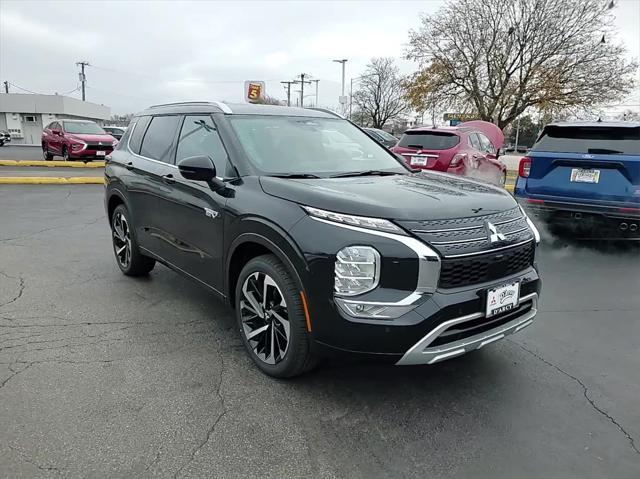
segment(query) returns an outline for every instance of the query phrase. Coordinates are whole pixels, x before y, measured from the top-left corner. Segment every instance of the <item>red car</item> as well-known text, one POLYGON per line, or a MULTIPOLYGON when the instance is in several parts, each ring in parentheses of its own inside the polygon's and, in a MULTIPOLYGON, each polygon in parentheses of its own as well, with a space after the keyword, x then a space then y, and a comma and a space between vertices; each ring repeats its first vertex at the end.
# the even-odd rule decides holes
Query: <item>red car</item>
POLYGON ((498 152, 504 141, 503 133, 497 126, 491 123, 477 120, 463 123, 454 127, 418 127, 407 130, 397 144, 390 150, 402 156, 410 167, 416 169, 426 169, 447 172, 473 178, 485 180, 495 184, 504 185, 506 181, 507 170, 505 165, 498 159, 498 152))
POLYGON ((52 160, 55 155, 62 156, 65 161, 76 159, 84 160, 103 159, 112 152, 118 142, 114 137, 107 133, 95 122, 88 120, 71 120, 65 119, 55 121, 46 126, 42 134, 42 149, 45 160, 52 160))

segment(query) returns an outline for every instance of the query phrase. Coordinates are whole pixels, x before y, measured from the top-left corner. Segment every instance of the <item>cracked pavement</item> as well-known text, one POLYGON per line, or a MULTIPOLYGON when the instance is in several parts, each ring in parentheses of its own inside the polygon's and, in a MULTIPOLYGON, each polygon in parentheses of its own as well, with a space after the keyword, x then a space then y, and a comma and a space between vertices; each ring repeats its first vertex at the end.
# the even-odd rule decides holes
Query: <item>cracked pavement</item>
POLYGON ((483 350, 438 365, 402 368, 359 364, 328 364, 300 379, 275 381, 258 372, 244 352, 229 311, 204 289, 159 265, 146 279, 124 278, 115 264, 102 204, 102 186, 2 186, 0 194, 0 478, 106 477, 219 478, 282 478, 287 477, 350 478, 487 477, 640 478, 640 256, 639 251, 546 240, 538 257, 544 280, 541 311, 531 327, 483 350))

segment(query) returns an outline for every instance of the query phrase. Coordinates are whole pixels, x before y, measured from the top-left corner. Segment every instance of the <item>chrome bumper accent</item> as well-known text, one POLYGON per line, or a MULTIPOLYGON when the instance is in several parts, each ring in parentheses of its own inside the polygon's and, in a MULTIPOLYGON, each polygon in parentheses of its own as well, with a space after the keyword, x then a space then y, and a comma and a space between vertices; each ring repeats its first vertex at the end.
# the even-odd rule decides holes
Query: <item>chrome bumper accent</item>
POLYGON ((406 352, 396 365, 406 365, 431 364, 463 354, 470 351, 475 350, 517 332, 531 324, 537 312, 537 293, 533 293, 519 299, 521 304, 531 300, 532 304, 531 310, 507 323, 495 328, 461 340, 429 348, 430 344, 445 331, 455 325, 486 316, 483 312, 475 313, 450 320, 439 325, 406 352))

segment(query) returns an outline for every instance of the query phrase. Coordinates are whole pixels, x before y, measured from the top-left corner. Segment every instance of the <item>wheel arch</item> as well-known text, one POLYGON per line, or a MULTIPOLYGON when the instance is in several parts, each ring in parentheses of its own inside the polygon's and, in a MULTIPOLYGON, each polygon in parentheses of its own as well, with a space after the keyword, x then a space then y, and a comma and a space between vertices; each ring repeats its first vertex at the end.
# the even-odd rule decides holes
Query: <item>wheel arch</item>
MULTIPOLYGON (((256 257, 265 254, 273 254, 281 261, 292 275, 299 288, 303 291, 308 268, 304 255, 290 237, 273 224, 269 232, 263 231, 259 232, 249 231, 242 232, 234 238, 227 251, 224 276, 226 297, 232 308, 235 304, 235 291, 236 283, 242 269, 247 262, 256 257)), ((265 223, 261 222, 264 228, 265 223)))

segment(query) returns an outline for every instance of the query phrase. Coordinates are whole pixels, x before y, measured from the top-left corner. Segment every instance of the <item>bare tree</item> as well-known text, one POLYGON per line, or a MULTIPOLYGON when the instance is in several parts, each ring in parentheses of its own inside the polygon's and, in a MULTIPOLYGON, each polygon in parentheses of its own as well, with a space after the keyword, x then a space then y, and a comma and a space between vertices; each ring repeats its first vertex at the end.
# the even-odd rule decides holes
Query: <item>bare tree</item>
POLYGON ((632 89, 637 64, 625 60, 625 47, 615 42, 610 3, 598 0, 453 0, 432 16, 423 16, 421 28, 411 32, 406 57, 418 61, 422 69, 409 85, 409 95, 417 98, 422 94, 444 90, 452 106, 468 105, 481 119, 495 122, 502 129, 528 108, 550 109, 581 108, 618 100, 632 89))
POLYGON ((258 101, 254 102, 258 104, 273 105, 282 105, 283 103, 282 101, 274 97, 267 95, 262 96, 258 101))
POLYGON ((375 128, 381 128, 390 120, 396 119, 409 109, 399 71, 392 58, 373 58, 361 78, 358 90, 353 95, 353 102, 357 110, 365 117, 370 118, 370 124, 375 128))

